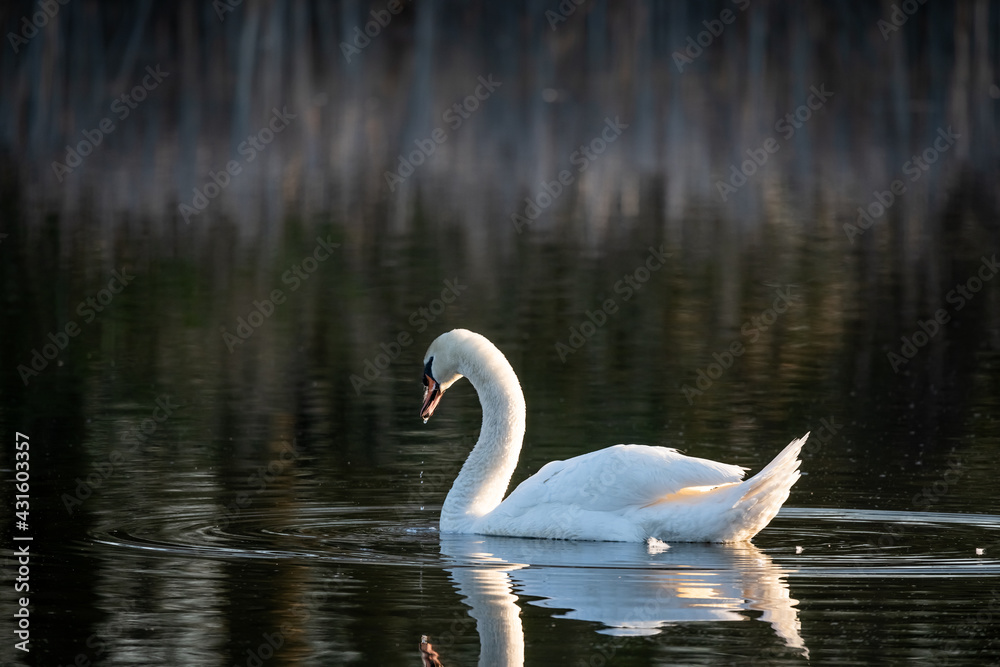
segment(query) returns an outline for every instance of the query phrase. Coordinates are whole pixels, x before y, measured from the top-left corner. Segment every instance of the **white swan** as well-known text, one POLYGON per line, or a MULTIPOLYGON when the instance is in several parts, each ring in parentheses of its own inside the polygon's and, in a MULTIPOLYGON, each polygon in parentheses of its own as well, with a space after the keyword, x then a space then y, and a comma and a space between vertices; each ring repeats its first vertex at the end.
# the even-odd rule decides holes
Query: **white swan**
POLYGON ((562 461, 550 462, 503 498, 516 465, 525 429, 525 402, 517 377, 503 354, 486 337, 460 328, 438 336, 424 357, 424 399, 420 414, 426 423, 447 388, 465 376, 478 392, 484 415, 480 436, 443 503, 440 524, 441 532, 563 539, 640 542, 652 537, 666 541, 697 542, 737 542, 749 540, 772 520, 800 475, 798 455, 809 434, 792 442, 756 476, 741 482, 745 468, 682 455, 674 449, 656 446, 618 445, 562 461))

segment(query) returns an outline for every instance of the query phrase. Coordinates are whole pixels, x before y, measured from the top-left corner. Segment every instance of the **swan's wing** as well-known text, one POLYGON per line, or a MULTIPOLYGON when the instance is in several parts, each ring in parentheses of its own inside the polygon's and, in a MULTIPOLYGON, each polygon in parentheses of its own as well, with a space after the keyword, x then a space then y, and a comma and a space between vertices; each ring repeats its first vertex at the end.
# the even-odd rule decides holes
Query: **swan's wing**
POLYGON ((550 462, 517 487, 501 505, 506 515, 515 516, 541 504, 549 503, 586 510, 613 511, 652 504, 687 487, 717 486, 741 481, 746 468, 683 455, 673 449, 657 446, 618 445, 563 461, 550 462))

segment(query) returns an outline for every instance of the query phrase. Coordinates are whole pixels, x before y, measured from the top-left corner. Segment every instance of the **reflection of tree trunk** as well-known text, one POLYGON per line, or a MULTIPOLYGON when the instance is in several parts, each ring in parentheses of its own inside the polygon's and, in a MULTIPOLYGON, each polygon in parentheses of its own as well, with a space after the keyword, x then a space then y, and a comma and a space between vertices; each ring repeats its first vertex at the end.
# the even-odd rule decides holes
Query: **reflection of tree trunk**
POLYGON ((200 131, 201 85, 203 75, 198 64, 201 60, 201 42, 198 35, 194 0, 187 0, 181 3, 179 36, 180 44, 178 56, 179 74, 178 79, 179 87, 187 92, 178 100, 179 114, 177 133, 179 148, 176 177, 180 201, 189 201, 198 171, 197 152, 200 131))
POLYGON ((955 152, 954 158, 958 161, 964 161, 968 158, 969 150, 968 134, 973 128, 970 123, 968 99, 970 91, 971 70, 970 55, 971 51, 970 24, 972 17, 969 4, 964 2, 955 5, 954 38, 954 67, 952 73, 948 116, 947 121, 955 125, 961 137, 953 148, 955 152))
MULTIPOLYGON (((414 141, 427 138, 436 126, 432 123, 431 110, 433 97, 434 73, 435 26, 437 19, 437 8, 435 0, 426 0, 415 5, 412 9, 416 14, 415 41, 412 59, 412 75, 408 97, 403 129, 399 137, 399 153, 406 155, 415 146, 414 141)), ((389 222, 395 232, 400 232, 408 223, 412 208, 411 204, 416 193, 412 187, 412 178, 408 179, 398 186, 393 215, 389 222)))
MULTIPOLYGON (((272 105, 289 105, 299 117, 294 142, 286 134, 212 205, 212 214, 235 214, 239 225, 274 239, 273 221, 287 202, 309 211, 312 196, 349 214, 378 208, 364 224, 407 228, 416 191, 433 192, 436 202, 467 199, 498 204, 500 213, 484 205, 462 223, 480 250, 509 242, 509 215, 546 180, 568 166, 577 181, 555 208, 532 227, 545 230, 561 214, 594 244, 613 233, 616 215, 628 217, 645 198, 635 191, 647 178, 665 183, 668 239, 712 242, 712 229, 684 214, 707 203, 723 212, 723 226, 755 234, 766 224, 774 185, 808 201, 798 212, 803 228, 814 218, 810 197, 852 213, 871 190, 885 188, 939 126, 953 124, 961 137, 945 157, 949 167, 925 174, 919 188, 929 199, 921 203, 916 187, 894 206, 891 217, 904 227, 898 251, 906 258, 934 241, 922 235, 941 188, 937 185, 964 162, 988 170, 997 133, 990 88, 997 66, 990 61, 990 3, 985 0, 922 6, 901 26, 884 35, 866 12, 849 4, 728 7, 733 21, 712 38, 704 24, 719 19, 699 3, 586 3, 554 27, 548 23, 546 2, 446 8, 438 0, 403 4, 384 27, 371 16, 373 5, 352 0, 338 4, 259 0, 206 9, 192 0, 169 4, 142 0, 123 13, 108 3, 61 6, 56 16, 18 48, 2 79, 6 105, 0 106, 3 145, 29 173, 50 171, 53 157, 78 144, 104 115, 122 126, 71 181, 45 182, 42 194, 76 207, 86 184, 117 184, 102 191, 101 207, 162 215, 175 198, 187 203, 209 169, 218 170, 272 105), (389 194, 393 209, 383 216, 387 190, 384 175, 401 153, 442 123, 439 114, 456 100, 456 83, 493 71, 505 85, 441 152, 471 158, 451 161, 441 154, 389 194), (621 114, 631 126, 628 135, 585 173, 576 173, 568 158, 606 114, 621 114), (782 151, 724 203, 715 185, 767 136, 779 136, 782 151), (786 141, 774 130, 774 121, 804 102, 813 84, 834 90, 833 102, 786 141), (161 65, 171 78, 123 120, 107 107, 142 81, 146 65, 161 65), (368 43, 348 59, 341 49, 359 38, 368 43), (543 88, 558 89, 558 102, 543 100, 543 88), (784 37, 766 34, 770 24, 785 25, 784 37), (115 25, 114 39, 103 39, 102 26, 115 25), (469 198, 469 182, 489 191, 469 198), (674 60, 693 48, 690 65, 674 60)), ((918 275, 903 281, 907 299, 919 298, 918 275)), ((883 2, 877 14, 883 22, 891 9, 883 2)))
POLYGON ((977 129, 976 140, 976 153, 973 157, 973 163, 991 158, 994 154, 997 140, 996 125, 992 119, 993 109, 996 104, 997 92, 990 93, 991 84, 995 90, 995 67, 989 56, 990 47, 989 18, 991 4, 985 0, 977 0, 974 6, 972 21, 974 34, 972 86, 969 93, 975 105, 972 111, 972 121, 977 129))
POLYGON ((260 20, 260 4, 255 2, 248 2, 246 6, 247 17, 242 23, 239 39, 232 107, 231 143, 230 152, 235 153, 239 144, 246 136, 250 130, 249 123, 255 66, 258 43, 258 28, 260 20))

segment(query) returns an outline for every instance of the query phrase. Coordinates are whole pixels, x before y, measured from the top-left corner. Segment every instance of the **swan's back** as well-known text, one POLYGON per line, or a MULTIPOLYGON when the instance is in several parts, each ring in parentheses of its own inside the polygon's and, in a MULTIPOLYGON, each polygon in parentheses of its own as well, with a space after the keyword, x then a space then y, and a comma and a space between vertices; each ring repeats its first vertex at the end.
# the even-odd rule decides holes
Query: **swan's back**
POLYGON ((805 438, 791 442, 764 470, 750 480, 742 481, 745 468, 688 456, 669 448, 634 445, 618 445, 567 460, 551 462, 517 487, 495 510, 481 520, 476 532, 546 538, 627 541, 642 541, 652 536, 667 541, 735 542, 750 539, 774 517, 798 476, 798 454, 805 438))
POLYGON ((539 503, 561 503, 595 511, 613 511, 647 505, 687 487, 714 486, 741 481, 745 471, 742 467, 686 456, 671 448, 629 444, 610 447, 563 461, 550 462, 514 490, 503 504, 511 503, 511 510, 517 507, 526 508, 539 503))

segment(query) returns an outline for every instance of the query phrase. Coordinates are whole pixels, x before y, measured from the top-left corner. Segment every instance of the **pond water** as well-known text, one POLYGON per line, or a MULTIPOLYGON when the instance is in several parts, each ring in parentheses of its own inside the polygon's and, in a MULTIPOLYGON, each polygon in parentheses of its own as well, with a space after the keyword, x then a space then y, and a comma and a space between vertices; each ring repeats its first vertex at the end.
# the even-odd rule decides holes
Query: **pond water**
POLYGON ((223 530, 215 513, 191 506, 99 530, 81 547, 103 563, 109 597, 117 586, 144 584, 164 594, 156 610, 131 609, 117 594, 107 601, 107 618, 94 628, 114 649, 107 664, 138 664, 154 656, 214 665, 222 655, 240 665, 244 647, 267 658, 269 640, 280 662, 418 664, 418 642, 425 634, 444 664, 670 664, 699 662, 801 663, 806 656, 818 662, 869 663, 873 661, 957 663, 994 658, 998 590, 999 560, 975 555, 974 544, 1000 542, 1000 516, 787 508, 756 545, 673 544, 669 548, 634 544, 567 542, 438 534, 426 511, 357 505, 324 506, 305 497, 292 510, 249 513, 223 530), (223 621, 230 607, 239 609, 228 629, 223 621), (887 525, 896 540, 886 545, 887 525))
POLYGON ((902 662, 985 665, 996 658, 1000 573, 1000 515, 786 507, 752 545, 585 543, 438 534, 435 505, 416 505, 400 475, 419 485, 418 464, 388 474, 369 471, 348 475, 314 469, 297 459, 237 513, 219 511, 219 489, 183 464, 155 469, 155 475, 188 477, 185 489, 147 488, 147 507, 99 510, 92 529, 55 544, 36 543, 46 572, 37 611, 60 605, 88 618, 89 633, 44 642, 43 654, 64 650, 63 665, 83 655, 102 664, 258 664, 256 659, 269 664, 420 664, 419 643, 425 634, 444 665, 564 664, 568 665, 729 663, 768 664, 902 662), (86 592, 47 591, 49 580, 79 581, 83 566, 89 570, 86 592), (354 501, 330 502, 332 485, 344 496, 354 501))
POLYGON ((0 666, 181 665, 453 665, 896 664, 985 665, 1000 662, 1000 305, 997 45, 998 3, 903 3, 594 2, 64 2, 21 1, 4 7, 6 40, 0 58, 0 607, 0 666), (458 326, 487 335, 511 361, 527 397, 527 433, 513 485, 553 461, 620 443, 660 445, 758 471, 790 441, 810 431, 798 481, 780 515, 747 545, 615 544, 440 535, 440 506, 477 436, 482 412, 471 385, 455 385, 427 425, 419 420, 424 350, 437 335, 458 326))
MULTIPOLYGON (((298 664, 591 665, 877 663, 988 664, 1000 655, 1000 509, 992 479, 1000 436, 994 356, 977 346, 978 364, 957 364, 964 329, 947 329, 941 344, 897 376, 882 356, 895 333, 881 331, 862 341, 867 324, 857 310, 894 309, 891 297, 851 297, 851 273, 833 268, 822 283, 806 277, 838 247, 820 239, 806 240, 814 262, 798 265, 795 251, 772 250, 744 259, 751 285, 737 303, 738 323, 762 314, 790 289, 793 306, 756 339, 714 321, 717 304, 703 264, 678 257, 563 361, 558 346, 611 294, 617 278, 645 261, 651 242, 625 242, 600 254, 536 242, 486 272, 466 257, 433 274, 446 250, 406 235, 362 261, 345 256, 323 268, 231 352, 224 338, 289 264, 315 247, 315 234, 287 241, 266 269, 243 280, 234 266, 164 261, 128 269, 140 276, 66 352, 65 364, 46 369, 10 398, 2 415, 5 433, 28 435, 31 445, 31 659, 46 665, 93 664, 291 665, 298 664), (790 440, 810 430, 799 481, 778 517, 748 545, 618 544, 439 535, 440 505, 477 435, 481 410, 471 385, 455 385, 427 425, 420 421, 422 353, 434 336, 457 325, 489 334, 519 372, 528 403, 528 432, 514 484, 550 461, 624 441, 675 446, 690 454, 760 469, 790 440), (736 339, 747 348, 698 396, 684 393, 736 339), (224 296, 204 290, 214 270, 237 276, 224 296), (929 392, 922 384, 942 363, 957 370, 929 392), (437 309, 448 280, 457 286, 459 297, 437 309), (389 257, 414 257, 394 266, 389 257)), ((73 305, 93 288, 88 272, 69 265, 35 299, 73 305)), ((3 564, 3 613, 16 613, 14 541, 3 564)), ((20 658, 9 641, 0 648, 4 665, 20 658)), ((963 322, 988 335, 989 327, 967 315, 963 322)), ((18 329, 27 341, 40 330, 36 324, 18 329)), ((316 233, 345 240, 334 226, 316 233)), ((6 514, 6 534, 21 534, 6 514)))

